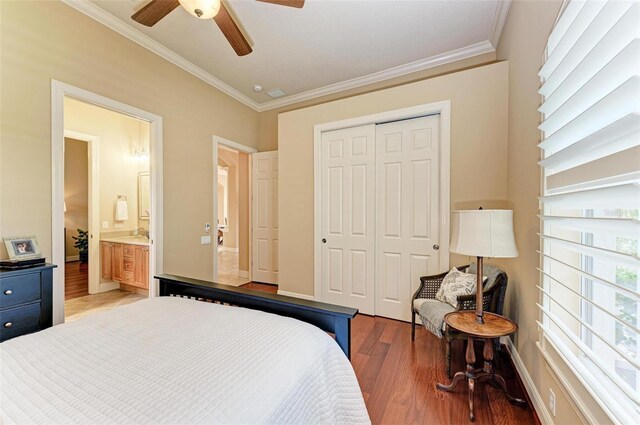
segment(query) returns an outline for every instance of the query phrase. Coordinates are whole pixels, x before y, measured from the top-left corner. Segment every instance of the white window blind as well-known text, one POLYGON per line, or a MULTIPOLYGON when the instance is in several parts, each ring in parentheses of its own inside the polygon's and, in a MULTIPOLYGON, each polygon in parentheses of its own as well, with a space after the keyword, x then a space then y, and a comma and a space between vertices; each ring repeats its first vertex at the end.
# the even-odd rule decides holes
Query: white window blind
POLYGON ((539 127, 543 135, 541 144, 543 185, 541 201, 540 324, 543 334, 613 420, 622 423, 638 423, 640 416, 640 260, 638 248, 640 227, 640 1, 582 1, 572 0, 566 6, 549 37, 544 64, 540 70, 542 103, 539 110, 544 118, 539 127))

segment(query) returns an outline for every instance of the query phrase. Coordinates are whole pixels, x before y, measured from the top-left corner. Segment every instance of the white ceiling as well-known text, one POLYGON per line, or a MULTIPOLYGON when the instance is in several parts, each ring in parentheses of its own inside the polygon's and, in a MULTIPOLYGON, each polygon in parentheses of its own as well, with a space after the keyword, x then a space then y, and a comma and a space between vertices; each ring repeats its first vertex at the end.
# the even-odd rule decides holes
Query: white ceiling
POLYGON ((510 0, 307 0, 303 9, 297 9, 249 0, 228 0, 226 4, 236 18, 252 45, 253 53, 238 58, 213 21, 196 19, 179 7, 150 29, 129 18, 147 0, 64 0, 69 4, 173 62, 257 110, 264 110, 406 74, 493 50, 499 38, 510 0), (265 92, 278 88, 282 89, 287 96, 274 101, 265 92), (265 89, 258 94, 252 89, 257 83, 265 89))

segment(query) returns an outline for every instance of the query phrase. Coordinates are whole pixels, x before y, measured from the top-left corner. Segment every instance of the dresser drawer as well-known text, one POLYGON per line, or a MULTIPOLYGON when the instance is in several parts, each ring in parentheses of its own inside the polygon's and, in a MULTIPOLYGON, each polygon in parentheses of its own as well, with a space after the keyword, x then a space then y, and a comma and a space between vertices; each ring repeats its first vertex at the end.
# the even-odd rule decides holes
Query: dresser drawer
POLYGON ((33 273, 33 274, 4 278, 0 280, 0 308, 3 309, 12 307, 18 305, 40 300, 41 296, 40 273, 33 273))
POLYGON ((134 270, 134 261, 131 259, 124 259, 123 263, 123 267, 124 271, 128 271, 133 272, 134 270))
POLYGON ((0 311, 0 342, 14 337, 36 331, 40 329, 40 324, 41 306, 39 302, 34 303, 0 311))

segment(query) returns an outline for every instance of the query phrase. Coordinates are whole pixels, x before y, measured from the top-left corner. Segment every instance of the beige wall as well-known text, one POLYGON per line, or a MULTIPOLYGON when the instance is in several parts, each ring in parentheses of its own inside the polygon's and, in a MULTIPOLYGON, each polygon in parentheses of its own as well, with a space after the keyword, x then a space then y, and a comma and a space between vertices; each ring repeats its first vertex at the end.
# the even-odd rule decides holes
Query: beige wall
POLYGON ((77 229, 88 230, 88 146, 86 142, 67 138, 65 139, 64 198, 67 210, 64 215, 64 219, 66 231, 65 245, 66 247, 66 257, 78 256, 78 249, 74 247, 75 241, 72 237, 78 235, 77 229))
POLYGON ((414 82, 477 66, 495 62, 496 56, 494 51, 462 60, 413 73, 376 83, 305 101, 283 107, 261 112, 258 119, 259 152, 278 150, 278 114, 350 97, 354 96, 414 82))
POLYGON ((107 233, 115 231, 132 231, 139 227, 138 188, 138 179, 139 173, 149 171, 149 160, 133 156, 135 152, 144 149, 149 153, 149 123, 106 109, 72 99, 67 97, 64 102, 65 112, 65 130, 71 130, 99 137, 99 184, 100 204, 99 213, 100 233, 107 233), (126 196, 128 207, 128 219, 123 221, 115 221, 115 205, 118 195, 126 196), (103 222, 108 222, 108 228, 103 228, 103 222))
POLYGON ((223 246, 229 248, 238 248, 238 182, 238 153, 219 148, 218 151, 219 158, 225 163, 228 168, 227 182, 228 186, 227 192, 228 200, 228 221, 227 228, 224 234, 223 246))
MULTIPOLYGON (((35 234, 45 255, 51 259, 51 79, 55 79, 163 116, 164 180, 164 270, 171 273, 205 279, 212 279, 214 244, 201 245, 200 240, 205 222, 211 222, 213 201, 212 134, 217 135, 257 149, 257 113, 181 69, 59 1, 1 1, 0 6, 0 87, 1 134, 0 157, 0 236, 35 234), (17 177, 26 163, 32 171, 25 177, 17 177), (24 205, 18 210, 15 205, 24 205)), ((3 246, 0 256, 7 257, 3 246)))
POLYGON ((249 188, 249 155, 239 151, 238 166, 238 227, 239 263, 239 270, 249 272, 249 237, 250 233, 249 212, 249 201, 250 197, 249 188))
MULTIPOLYGON (((451 99, 451 208, 505 207, 507 200, 507 118, 508 96, 508 64, 504 62, 480 67, 426 80, 281 114, 279 118, 279 231, 279 283, 282 290, 309 295, 313 295, 313 195, 313 125, 451 99)), ((451 257, 452 264, 463 262, 466 258, 451 257)))
MULTIPOLYGON (((509 60, 509 95, 508 196, 513 209, 516 240, 519 250, 519 257, 502 262, 508 273, 510 286, 507 297, 507 313, 520 325, 516 340, 517 349, 544 402, 548 400, 550 388, 556 395, 556 416, 553 420, 558 424, 577 424, 582 420, 566 396, 565 390, 560 388, 536 345, 539 338, 536 321, 541 318, 535 302, 540 298, 536 285, 539 280, 538 267, 539 257, 536 252, 539 247, 538 197, 540 193, 540 171, 537 162, 541 156, 537 145, 540 141, 540 133, 537 129, 541 117, 537 110, 541 100, 538 91, 540 81, 537 74, 542 64, 545 44, 561 5, 561 0, 545 1, 525 1, 517 0, 512 3, 497 52, 498 59, 509 60)), ((596 422, 602 424, 610 422, 594 401, 589 405, 594 411, 596 422)))

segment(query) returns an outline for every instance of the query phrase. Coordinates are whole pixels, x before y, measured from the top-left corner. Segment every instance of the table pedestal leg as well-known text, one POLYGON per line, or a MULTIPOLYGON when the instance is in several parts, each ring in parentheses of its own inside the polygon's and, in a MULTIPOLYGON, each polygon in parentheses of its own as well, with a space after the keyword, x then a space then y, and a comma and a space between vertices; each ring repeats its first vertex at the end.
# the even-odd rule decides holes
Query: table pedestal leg
POLYGON ((475 421, 474 408, 474 393, 476 377, 474 366, 476 359, 473 341, 472 337, 468 337, 467 348, 466 347, 465 359, 467 364, 465 372, 460 371, 455 374, 451 383, 448 385, 438 383, 436 386, 438 390, 447 391, 452 391, 461 379, 467 378, 468 382, 468 400, 470 413, 469 416, 470 421, 475 421))

